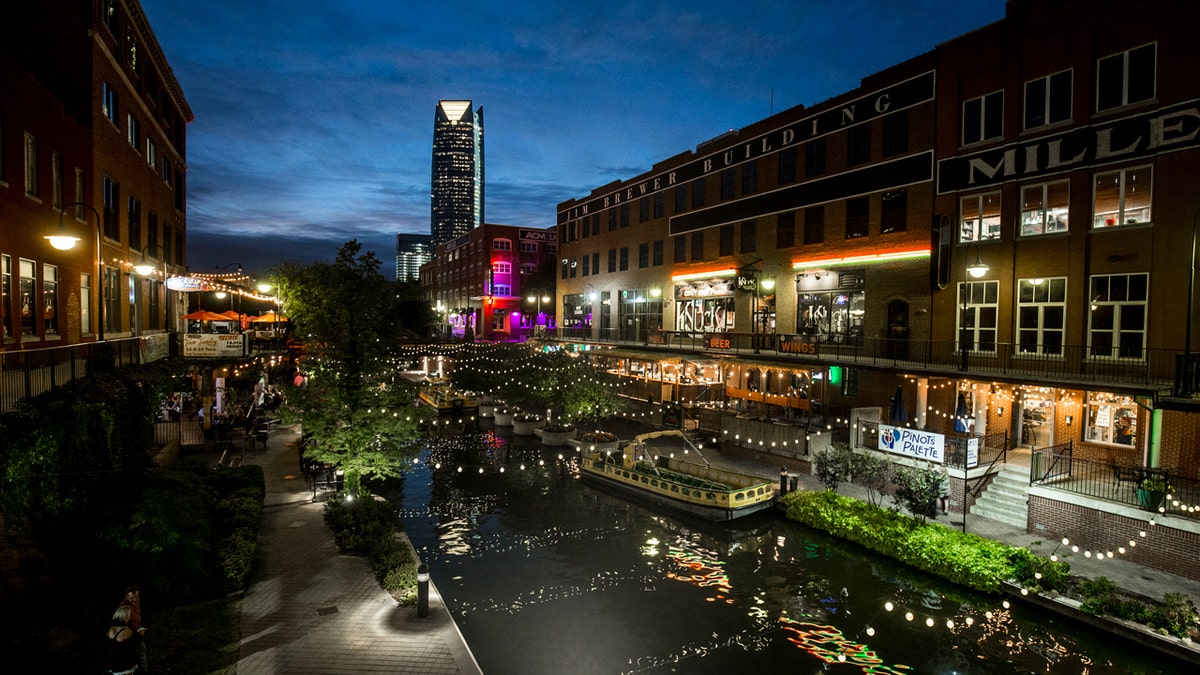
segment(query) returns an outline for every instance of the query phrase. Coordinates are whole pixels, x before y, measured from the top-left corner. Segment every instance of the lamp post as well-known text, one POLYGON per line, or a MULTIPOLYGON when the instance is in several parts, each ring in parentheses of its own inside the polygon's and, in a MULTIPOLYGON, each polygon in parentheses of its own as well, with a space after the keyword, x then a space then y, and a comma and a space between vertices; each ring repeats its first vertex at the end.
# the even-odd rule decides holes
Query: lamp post
POLYGON ((141 259, 133 268, 138 274, 144 277, 148 276, 155 271, 155 265, 147 258, 147 251, 151 249, 156 249, 161 251, 161 264, 163 288, 164 322, 164 326, 169 324, 170 309, 169 294, 170 292, 166 285, 167 276, 166 265, 166 259, 167 253, 165 248, 157 244, 147 244, 141 251, 141 259))
MULTIPOLYGON (((962 288, 962 323, 960 327, 959 343, 961 358, 960 370, 965 372, 968 368, 968 349, 966 340, 969 302, 969 278, 981 278, 989 271, 990 267, 980 259, 978 243, 972 242, 968 244, 967 251, 974 247, 976 258, 974 262, 968 262, 970 256, 964 253, 964 278, 962 288)), ((975 339, 972 332, 970 343, 972 352, 974 348, 975 339)))
POLYGON ((542 312, 542 303, 548 303, 553 299, 544 291, 539 294, 535 293, 527 296, 526 301, 532 304, 536 303, 537 313, 535 316, 534 325, 535 334, 541 329, 542 334, 544 331, 539 323, 542 312))
POLYGON ((582 324, 582 337, 589 339, 592 337, 592 322, 593 304, 598 295, 594 287, 590 284, 586 284, 583 289, 584 303, 584 312, 582 324))
POLYGON ((97 278, 96 282, 99 294, 97 332, 97 341, 105 341, 105 308, 103 266, 101 250, 101 234, 102 218, 99 212, 93 207, 83 202, 73 202, 63 206, 60 212, 59 224, 54 232, 44 236, 53 248, 64 251, 72 249, 81 239, 66 228, 64 217, 68 208, 75 207, 83 207, 89 210, 96 216, 95 243, 97 278))

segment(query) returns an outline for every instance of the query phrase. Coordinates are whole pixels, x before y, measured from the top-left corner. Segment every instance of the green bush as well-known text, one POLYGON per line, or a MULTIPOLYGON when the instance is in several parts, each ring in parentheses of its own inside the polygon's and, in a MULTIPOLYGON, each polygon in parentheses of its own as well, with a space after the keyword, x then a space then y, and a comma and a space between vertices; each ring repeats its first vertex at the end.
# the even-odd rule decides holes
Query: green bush
POLYGON ((1200 627, 1200 616, 1195 605, 1189 596, 1179 593, 1166 593, 1163 598, 1161 603, 1150 611, 1148 622, 1150 626, 1162 632, 1182 638, 1188 637, 1191 632, 1200 627))
POLYGON ((366 557, 377 580, 403 604, 415 602, 417 562, 414 560, 409 547, 395 535, 403 529, 402 522, 386 501, 368 498, 349 501, 336 497, 325 504, 325 521, 334 534, 335 543, 341 550, 366 557))
POLYGON ((417 570, 418 566, 416 562, 410 562, 390 570, 382 582, 385 589, 392 593, 399 603, 404 606, 411 606, 416 603, 417 595, 417 570))
POLYGON ((1067 565, 1046 560, 1044 564, 1031 561, 1026 555, 1036 558, 1034 554, 968 533, 964 534, 935 524, 923 524, 909 517, 831 492, 795 492, 783 497, 789 518, 855 543, 914 567, 937 575, 969 588, 986 592, 999 592, 1001 582, 1019 578, 1019 570, 1042 570, 1043 577, 1065 578, 1067 565))
POLYGON ((258 551, 257 534, 246 529, 239 529, 232 535, 221 542, 218 548, 218 556, 224 576, 226 592, 244 589, 258 551))

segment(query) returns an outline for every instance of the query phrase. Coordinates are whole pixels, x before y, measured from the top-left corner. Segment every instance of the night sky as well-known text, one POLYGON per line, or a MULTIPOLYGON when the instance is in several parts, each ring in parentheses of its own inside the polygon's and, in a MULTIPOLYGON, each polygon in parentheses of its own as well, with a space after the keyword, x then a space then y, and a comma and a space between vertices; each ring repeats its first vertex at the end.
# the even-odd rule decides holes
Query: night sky
POLYGON ((699 143, 798 104, 812 105, 858 86, 860 78, 934 48, 939 43, 1003 18, 1004 0, 862 0, 550 2, 416 2, 405 0, 140 0, 196 118, 188 127, 188 260, 193 273, 240 261, 251 272, 264 272, 275 263, 331 261, 341 243, 356 238, 381 258, 385 275, 393 277, 396 232, 429 233, 431 148, 434 113, 438 99, 470 99, 484 108, 487 222, 541 228, 554 224, 557 204, 616 179, 627 179, 699 143))

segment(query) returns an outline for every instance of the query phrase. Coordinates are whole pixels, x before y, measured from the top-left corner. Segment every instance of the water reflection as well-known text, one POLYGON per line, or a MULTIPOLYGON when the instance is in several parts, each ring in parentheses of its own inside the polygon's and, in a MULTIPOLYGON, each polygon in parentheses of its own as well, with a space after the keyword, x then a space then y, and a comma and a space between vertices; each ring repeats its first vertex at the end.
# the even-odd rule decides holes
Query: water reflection
POLYGON ((1050 673, 1175 672, 1173 664, 1147 657, 1080 626, 1061 624, 1023 606, 1006 607, 1001 599, 973 594, 765 513, 729 525, 683 522, 580 483, 574 454, 538 446, 535 440, 490 433, 435 440, 417 468, 388 496, 401 506, 407 529, 486 673, 641 673, 742 671, 753 666, 802 672, 925 673, 1050 673))

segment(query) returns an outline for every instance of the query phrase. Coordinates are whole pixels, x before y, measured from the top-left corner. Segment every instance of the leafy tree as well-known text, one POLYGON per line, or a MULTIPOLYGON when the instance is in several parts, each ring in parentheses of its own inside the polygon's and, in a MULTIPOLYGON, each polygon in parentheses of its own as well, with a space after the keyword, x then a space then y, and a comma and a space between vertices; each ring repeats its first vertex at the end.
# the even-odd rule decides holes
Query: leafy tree
POLYGON ((408 406, 415 398, 413 387, 398 377, 388 361, 389 352, 404 334, 403 322, 398 319, 396 289, 379 272, 380 263, 373 252, 361 253, 361 245, 353 240, 341 246, 334 262, 304 266, 286 265, 275 270, 284 310, 295 323, 295 334, 303 338, 307 354, 303 366, 308 384, 289 395, 289 404, 279 413, 287 421, 300 422, 313 443, 305 452, 313 459, 334 465, 345 471, 348 491, 359 493, 361 477, 397 477, 419 449, 412 441, 417 437, 418 423, 408 406))
POLYGON ((896 489, 894 495, 895 502, 907 511, 915 518, 924 522, 931 512, 931 507, 935 504, 938 497, 941 479, 938 471, 931 467, 906 467, 899 468, 895 473, 896 489))
POLYGON ((830 491, 836 491, 841 482, 850 481, 851 467, 854 460, 854 453, 846 443, 834 443, 827 449, 814 455, 814 464, 815 474, 823 485, 830 491))
POLYGON ((872 453, 854 453, 852 456, 850 470, 854 481, 866 489, 868 502, 874 506, 881 506, 882 496, 887 494, 892 472, 892 463, 887 457, 872 453))

